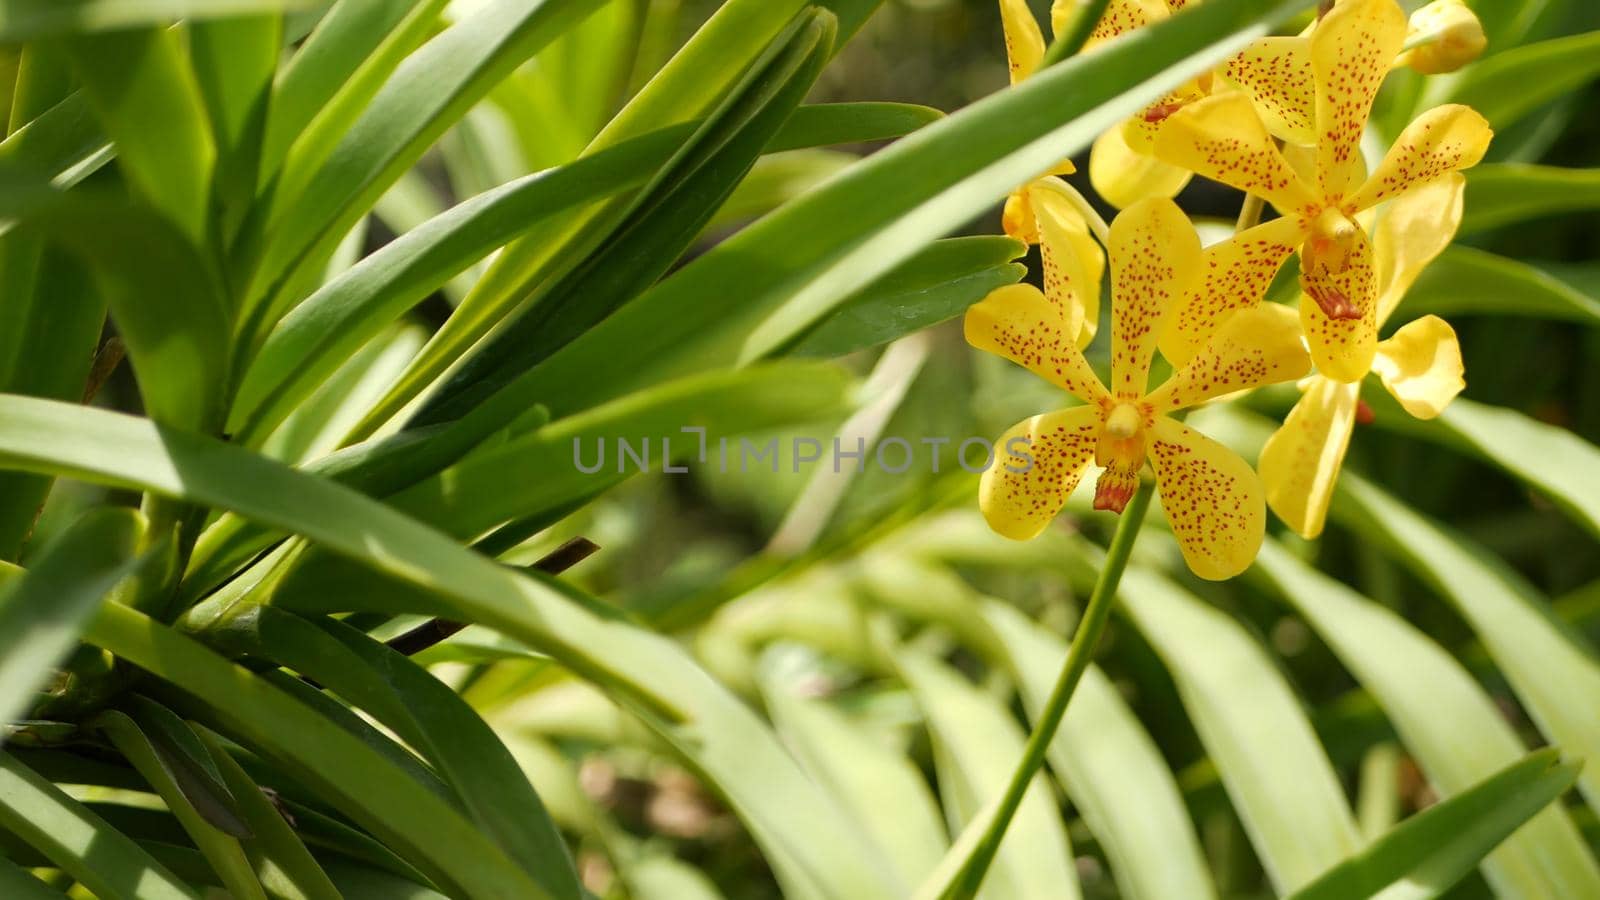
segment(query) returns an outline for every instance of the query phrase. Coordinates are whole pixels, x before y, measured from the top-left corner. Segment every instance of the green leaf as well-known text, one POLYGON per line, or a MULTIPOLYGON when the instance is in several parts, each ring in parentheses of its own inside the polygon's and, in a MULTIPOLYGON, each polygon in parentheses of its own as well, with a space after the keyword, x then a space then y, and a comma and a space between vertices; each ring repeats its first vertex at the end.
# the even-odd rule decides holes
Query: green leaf
POLYGON ((525 402, 547 402, 556 418, 639 386, 690 372, 743 364, 777 352, 837 307, 838 303, 995 202, 1020 183, 1043 172, 1164 91, 1210 67, 1305 3, 1252 0, 1212 0, 1167 22, 1139 30, 1097 51, 1054 66, 1012 89, 988 97, 871 156, 822 188, 752 225, 688 265, 521 377, 507 391, 525 402), (619 369, 608 365, 619 345, 647 364, 619 369))
POLYGON ((171 220, 193 245, 206 246, 210 235, 211 183, 217 154, 197 80, 184 49, 181 33, 162 27, 87 35, 67 44, 74 69, 107 134, 116 145, 119 163, 125 176, 144 200, 171 220))
POLYGON ((767 148, 768 153, 804 148, 894 139, 907 135, 944 117, 943 112, 930 107, 911 104, 880 102, 856 102, 806 105, 798 108, 767 148))
POLYGON ((466 896, 508 897, 546 897, 550 895, 521 873, 487 837, 477 830, 454 807, 397 770, 331 720, 193 641, 129 608, 114 604, 104 607, 86 639, 175 686, 186 697, 194 697, 209 715, 248 743, 293 769, 301 781, 340 805, 341 811, 403 853, 442 886, 466 896))
MULTIPOLYGON (((1560 622, 1537 591, 1487 551, 1428 519, 1348 471, 1344 474, 1332 513, 1340 522, 1412 570, 1426 585, 1451 602, 1476 632, 1541 732, 1567 753, 1584 758, 1600 758, 1600 717, 1595 717, 1590 699, 1600 695, 1600 662, 1587 642, 1560 622)), ((1590 805, 1600 808, 1600 774, 1580 774, 1579 786, 1590 805)))
POLYGON ((643 453, 658 472, 671 458, 702 467, 742 464, 739 446, 724 446, 723 440, 785 426, 830 419, 844 412, 853 378, 834 364, 800 362, 763 365, 739 372, 722 372, 670 382, 565 419, 495 447, 474 454, 432 478, 396 495, 390 502, 398 509, 458 537, 473 538, 507 521, 547 512, 612 486, 634 470, 621 455, 621 443, 643 453), (705 445, 697 434, 684 432, 684 428, 705 428, 705 445), (604 468, 585 472, 597 453, 604 468))
POLYGON ((14 216, 78 256, 93 269, 134 367, 144 405, 153 419, 204 432, 218 427, 228 363, 231 331, 218 278, 205 258, 167 219, 123 201, 87 191, 57 192, 32 179, 0 171, 0 215, 14 216))
POLYGON ((399 653, 346 625, 331 621, 313 623, 273 608, 238 604, 216 620, 184 622, 231 655, 267 659, 313 679, 382 722, 429 760, 459 795, 470 817, 553 897, 577 897, 581 895, 577 875, 563 841, 516 762, 480 717, 449 687, 399 653))
POLYGON ((943 859, 948 843, 938 809, 920 770, 909 759, 863 732, 829 704, 797 696, 775 676, 762 679, 762 695, 780 735, 805 766, 808 773, 859 820, 873 839, 875 851, 881 854, 904 885, 915 885, 943 859))
POLYGON ((80 803, 71 798, 10 755, 0 751, 0 824, 37 850, 102 900, 199 900, 199 896, 130 839, 80 803))
POLYGON ((826 180, 859 161, 858 154, 841 151, 815 149, 787 151, 767 155, 758 160, 704 227, 696 241, 713 242, 727 232, 759 218, 795 198, 814 189, 826 180))
POLYGON ((1406 296, 1404 307, 1406 314, 1525 316, 1574 322, 1591 326, 1600 325, 1600 302, 1552 275, 1530 264, 1466 246, 1454 246, 1447 249, 1424 270, 1406 296))
MULTIPOLYGON (((454 419, 636 297, 670 268, 758 159, 764 147, 813 86, 832 48, 836 25, 829 13, 802 14, 659 172, 623 214, 623 223, 601 246, 490 336, 429 398, 411 423, 425 425, 454 419)), ((492 319, 500 319, 508 310, 491 311, 492 319)))
POLYGON ((1468 171, 1464 210, 1460 231, 1463 235, 1543 217, 1596 209, 1600 204, 1600 169, 1575 169, 1520 163, 1482 164, 1468 171))
POLYGON ((251 320, 254 331, 271 325, 295 299, 290 280, 297 272, 317 268, 343 235, 403 171, 410 168, 431 145, 499 81, 552 38, 590 10, 581 0, 496 0, 438 35, 402 62, 297 196, 278 198, 265 223, 265 234, 277 237, 266 248, 251 295, 251 320))
MULTIPOLYGON (((729 798, 791 897, 875 895, 888 890, 884 875, 865 853, 857 828, 817 795, 814 786, 749 709, 701 671, 675 641, 596 613, 599 603, 554 580, 520 574, 455 544, 443 535, 351 490, 295 471, 229 445, 122 415, 27 398, 0 395, 0 465, 129 486, 243 514, 273 528, 291 531, 427 593, 433 602, 403 609, 417 598, 403 591, 374 598, 386 613, 419 612, 487 625, 524 641, 603 686, 729 798)), ((248 730, 252 743, 294 750, 296 759, 323 759, 332 741, 342 748, 338 783, 315 777, 318 788, 369 807, 382 819, 364 823, 377 832, 392 833, 385 822, 426 822, 435 839, 410 851, 483 872, 480 850, 460 847, 456 830, 439 825, 460 818, 436 810, 435 798, 402 800, 387 786, 343 792, 366 781, 371 753, 357 755, 347 734, 307 713, 223 661, 129 611, 118 611, 115 635, 106 634, 106 612, 94 639, 116 638, 117 653, 160 675, 182 657, 184 670, 172 679, 204 698, 219 717, 235 717, 245 708, 253 715, 230 726, 248 730)), ((319 604, 340 605, 341 596, 314 592, 276 599, 304 609, 319 604)))
POLYGON ((236 16, 307 8, 315 6, 321 0, 0 0, 0 41, 11 42, 36 39, 43 36, 106 30, 120 30, 136 26, 169 24, 176 18, 198 19, 236 16))
POLYGON ((329 9, 282 70, 277 79, 262 146, 262 173, 269 177, 277 173, 292 144, 320 117, 328 121, 321 127, 337 138, 337 129, 328 109, 338 110, 341 118, 357 114, 395 67, 420 41, 409 38, 416 19, 432 24, 439 4, 425 0, 340 0, 329 9))
POLYGON ((1484 116, 1496 130, 1504 130, 1548 102, 1580 88, 1600 74, 1600 30, 1529 44, 1498 53, 1468 68, 1454 86, 1447 100, 1473 107, 1484 116))
POLYGON ((1358 850, 1361 844, 1344 791, 1298 700, 1268 654, 1231 618, 1161 578, 1131 567, 1124 575, 1118 599, 1170 670, 1193 725, 1210 755, 1274 887, 1281 892, 1296 890, 1358 850))
MULTIPOLYGON (((1477 783, 1519 760, 1526 749, 1494 701, 1449 653, 1395 613, 1306 566, 1273 541, 1266 542, 1251 572, 1271 584, 1278 595, 1301 613, 1363 685, 1373 694, 1436 790, 1446 799, 1469 794, 1477 783)), ((1600 870, 1570 818, 1558 805, 1539 813, 1483 860, 1484 874, 1497 896, 1529 898, 1600 895, 1600 870)))
POLYGON ((389 324, 465 268, 546 217, 590 202, 643 180, 688 134, 680 127, 649 135, 562 167, 522 178, 462 203, 401 236, 327 284, 289 313, 275 328, 245 376, 236 400, 230 428, 248 443, 265 436, 344 360, 389 324))
POLYGON ((1514 410, 1457 398, 1436 418, 1424 421, 1412 418, 1385 391, 1371 390, 1362 393, 1377 414, 1376 423, 1383 427, 1428 440, 1494 465, 1550 499, 1577 525, 1600 537, 1600 485, 1592 475, 1600 465, 1600 449, 1564 428, 1540 422, 1514 410))
MULTIPOLYGON (((80 261, 22 229, 0 235, 0 351, 0 391, 67 400, 81 399, 105 320, 105 304, 80 261)), ((17 559, 51 488, 52 479, 9 474, 0 477, 0 559, 17 559)))
MULTIPOLYGON (((1466 791, 1427 809, 1397 826, 1355 857, 1324 874, 1312 884, 1292 895, 1292 900, 1342 900, 1355 897, 1426 898, 1439 896, 1470 872, 1475 863, 1573 784, 1579 766, 1559 763, 1554 749, 1533 753, 1466 791)), ((1581 889, 1569 886, 1541 896, 1585 896, 1581 889)))
POLYGON ((61 900, 65 895, 49 887, 10 860, 0 859, 0 892, 12 900, 61 900))
POLYGON ((228 218, 221 223, 224 236, 231 239, 255 196, 260 154, 274 80, 282 48, 282 18, 276 14, 197 22, 189 28, 190 53, 199 89, 207 111, 217 156, 213 191, 228 218))
POLYGON ((908 334, 956 317, 997 287, 1019 281, 1025 274, 1025 267, 1013 262, 1027 251, 1019 241, 999 236, 949 238, 935 242, 855 294, 843 300, 835 311, 800 339, 790 353, 801 356, 837 356, 889 342, 908 334))
MULTIPOLYGON (((932 657, 910 650, 896 650, 894 657, 899 672, 911 689, 926 718, 933 740, 941 793, 953 828, 967 825, 979 817, 985 807, 1004 792, 1023 749, 1024 734, 1001 702, 971 685, 963 677, 932 657)), ((1000 846, 987 880, 987 889, 1005 898, 1077 898, 1080 893, 1066 832, 1047 781, 1035 775, 1000 846)))
POLYGON ((112 158, 111 148, 85 94, 76 92, 12 132, 0 145, 0 163, 30 173, 62 190, 70 187, 112 158))
MULTIPOLYGON (((1110 860, 1112 873, 1124 897, 1147 900, 1181 897, 1196 900, 1217 896, 1177 782, 1158 748, 1110 680, 1098 667, 1091 666, 1084 674, 1049 751, 1048 762, 1110 860)), ((1067 644, 1008 605, 984 601, 982 614, 1002 643, 1025 705, 1031 716, 1043 706, 1067 654, 1067 644)))
POLYGON ((34 693, 49 677, 53 667, 75 647, 80 631, 108 593, 131 569, 142 526, 142 518, 132 510, 104 509, 89 512, 44 548, 27 572, 0 585, 0 724, 16 721, 32 701, 34 693))
POLYGON ((237 838, 218 829, 199 813, 191 800, 194 794, 194 785, 180 786, 176 765, 170 754, 164 754, 144 733, 130 716, 110 709, 91 720, 91 727, 108 738, 116 748, 150 784, 183 827, 232 896, 240 900, 266 900, 266 894, 237 838))
POLYGON ((340 893, 302 841, 262 790, 225 749, 218 738, 202 728, 197 734, 226 785, 241 815, 253 834, 253 839, 244 846, 265 886, 277 896, 297 896, 305 900, 340 900, 340 893), (289 884, 281 886, 276 879, 285 879, 289 884))

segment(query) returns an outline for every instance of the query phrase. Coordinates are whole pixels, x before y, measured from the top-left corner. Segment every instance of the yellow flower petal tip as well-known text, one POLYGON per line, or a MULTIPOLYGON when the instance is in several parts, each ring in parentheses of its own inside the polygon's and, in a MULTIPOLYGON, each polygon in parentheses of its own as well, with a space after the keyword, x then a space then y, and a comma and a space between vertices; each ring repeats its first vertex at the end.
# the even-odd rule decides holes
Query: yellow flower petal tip
POLYGON ((1397 64, 1407 66, 1420 73, 1430 75, 1452 72, 1476 60, 1487 46, 1487 39, 1482 24, 1474 12, 1461 0, 1435 0, 1411 14, 1406 44, 1409 48, 1397 59, 1397 64))
POLYGON ((1257 465, 1270 509, 1293 531, 1308 540, 1318 537, 1323 530, 1337 478, 1351 438, 1359 402, 1359 384, 1342 383, 1315 376, 1307 380, 1304 392, 1281 426, 1264 445, 1257 465))
POLYGON ((1372 368, 1379 376, 1385 387, 1411 415, 1424 419, 1436 417, 1464 388, 1464 367, 1457 338, 1450 325, 1438 317, 1429 315, 1410 322, 1378 346, 1372 368))
POLYGON ((979 504, 987 522, 996 533, 1013 540, 1027 540, 1039 535, 1059 512, 1093 460, 1100 422, 1099 407, 1085 406, 1032 417, 1012 427, 997 441, 995 461, 980 479, 979 504))
POLYGON ((1123 127, 1115 127, 1103 133, 1092 146, 1089 161, 1089 179, 1096 191, 1106 202, 1119 209, 1125 209, 1145 199, 1175 197, 1191 179, 1192 175, 1189 171, 1162 161, 1151 155, 1139 152, 1130 147, 1123 127))
POLYGON ((1038 66, 1045 52, 1045 42, 1037 21, 1025 0, 999 0, 999 4, 1010 74, 1011 83, 1015 84, 1031 76, 1038 66))
POLYGON ((1150 456, 1156 475, 1161 503, 1187 564, 1196 575, 1207 580, 1227 580, 1247 570, 1253 561, 1264 539, 1266 511, 1263 487, 1255 471, 1235 452, 1170 418, 1158 416, 1151 430, 1150 456))

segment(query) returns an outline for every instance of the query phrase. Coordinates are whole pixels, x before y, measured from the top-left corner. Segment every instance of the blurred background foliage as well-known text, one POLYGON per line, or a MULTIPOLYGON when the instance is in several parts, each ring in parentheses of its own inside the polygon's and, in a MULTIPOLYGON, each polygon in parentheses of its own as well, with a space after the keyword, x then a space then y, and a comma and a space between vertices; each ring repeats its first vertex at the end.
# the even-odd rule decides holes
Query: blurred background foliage
MULTIPOLYGON (((1529 212, 1500 197, 1496 220, 1473 227, 1475 183, 1460 244, 1421 280, 1401 312, 1447 314, 1462 339, 1470 419, 1420 427, 1373 398, 1378 421, 1359 427, 1328 534, 1306 543, 1273 524, 1266 563, 1238 581, 1215 586, 1190 579, 1163 533, 1147 527, 1120 612, 1050 759, 1055 782, 1030 797, 986 889, 995 897, 1093 897, 1285 895, 1387 828, 1562 735, 1594 736, 1594 643, 1600 640, 1600 365, 1599 92, 1586 64, 1579 79, 1499 130, 1488 161, 1579 169, 1584 186, 1529 212), (1500 724, 1484 724, 1468 689, 1458 732, 1450 731, 1451 658, 1484 689, 1500 724), (1168 781, 1192 825, 1165 817, 1168 781), (1572 694, 1528 696, 1573 673, 1572 694), (1487 406, 1519 412, 1514 422, 1494 419, 1487 406), (1423 697, 1439 709, 1394 709, 1423 697)), ((1115 522, 1079 500, 1044 538, 1013 545, 988 533, 976 511, 976 478, 961 471, 947 447, 936 475, 924 448, 907 474, 764 470, 635 476, 580 507, 514 525, 492 547, 506 563, 529 565, 577 536, 601 547, 565 580, 679 642, 719 681, 766 715, 812 776, 837 794, 914 884, 1008 773, 1115 522)), ((417 656, 483 714, 524 768, 571 845, 585 886, 600 896, 749 899, 779 896, 779 879, 720 791, 590 681, 510 639, 475 626, 417 656)), ((378 200, 328 263, 330 277, 460 202, 533 171, 570 162, 718 4, 707 0, 614 0, 496 86, 378 200)), ((868 404, 843 418, 787 425, 769 437, 855 438, 992 437, 1023 416, 1056 407, 1054 392, 1026 373, 967 348, 955 318, 891 343, 859 339, 841 363, 871 386, 868 404)), ((823 73, 808 102, 899 100, 953 113, 1006 85, 999 19, 992 0, 886 0, 823 73)), ((263 453, 295 464, 330 453, 458 307, 488 265, 481 262, 429 295, 260 446, 263 453)), ((1452 889, 1452 896, 1508 895, 1541 896, 1534 884, 1590 884, 1600 835, 1593 805, 1569 792, 1522 848, 1452 889), (1504 873, 1557 844, 1562 861, 1520 882, 1504 873)), ((783 202, 809 193, 882 144, 859 143, 767 154, 671 268, 673 272, 783 202)), ((1583 0, 1490 3, 1518 45, 1600 30, 1600 8, 1583 0)), ((1295 397, 1289 386, 1250 397, 1244 410, 1204 411, 1208 424, 1248 450, 1295 397)), ((96 503, 132 504, 134 493, 61 482, 27 546, 38 549, 96 503)), ((1403 70, 1392 76, 1377 117, 1385 144, 1417 109, 1421 78, 1403 70)), ((1197 178, 1178 200, 1193 217, 1229 227, 1242 198, 1197 178)), ((132 371, 120 367, 99 394, 98 405, 135 412, 142 406, 132 371)), ((1000 234, 997 204, 953 233, 1000 234)), ((414 614, 376 623, 373 634, 391 638, 422 621, 414 614)), ((457 2, 456 17, 484 4, 457 2)))

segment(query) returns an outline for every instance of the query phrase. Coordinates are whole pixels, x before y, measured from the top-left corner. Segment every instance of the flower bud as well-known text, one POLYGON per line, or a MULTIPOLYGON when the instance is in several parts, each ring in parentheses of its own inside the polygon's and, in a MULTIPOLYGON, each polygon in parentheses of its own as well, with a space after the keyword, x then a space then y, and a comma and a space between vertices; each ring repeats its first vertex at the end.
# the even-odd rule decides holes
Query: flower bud
POLYGON ((1431 75, 1452 72, 1473 61, 1481 54, 1487 43, 1481 23, 1473 12, 1460 0, 1434 0, 1410 16, 1406 46, 1410 47, 1397 61, 1423 74, 1431 75))

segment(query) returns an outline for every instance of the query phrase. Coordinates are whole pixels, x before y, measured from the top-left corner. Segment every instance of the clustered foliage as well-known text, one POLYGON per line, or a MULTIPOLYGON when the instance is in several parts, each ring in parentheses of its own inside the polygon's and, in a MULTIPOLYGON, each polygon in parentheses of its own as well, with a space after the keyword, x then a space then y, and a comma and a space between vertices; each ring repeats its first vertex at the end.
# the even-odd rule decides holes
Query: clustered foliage
POLYGON ((194 899, 681 898, 1600 896, 1600 693, 1599 619, 1600 405, 1580 359, 1600 323, 1592 228, 1570 214, 1600 207, 1592 157, 1600 13, 1574 0, 1054 0, 1046 32, 1027 0, 723 0, 0 0, 0 898, 194 899), (863 99, 862 73, 928 20, 987 37, 991 94, 955 111, 863 99), (998 435, 982 475, 953 459, 967 435, 998 435), (751 467, 741 448, 781 448, 751 467), (615 448, 644 451, 642 476, 615 448))

